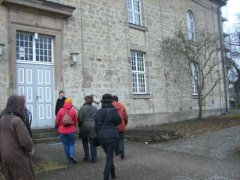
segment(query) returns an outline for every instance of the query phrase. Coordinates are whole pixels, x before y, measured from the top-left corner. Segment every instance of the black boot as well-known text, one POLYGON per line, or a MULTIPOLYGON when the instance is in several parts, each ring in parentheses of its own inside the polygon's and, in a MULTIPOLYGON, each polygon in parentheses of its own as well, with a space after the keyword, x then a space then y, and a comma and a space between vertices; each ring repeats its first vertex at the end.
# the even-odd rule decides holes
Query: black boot
POLYGON ((114 179, 116 178, 115 171, 115 169, 111 169, 111 178, 114 179))

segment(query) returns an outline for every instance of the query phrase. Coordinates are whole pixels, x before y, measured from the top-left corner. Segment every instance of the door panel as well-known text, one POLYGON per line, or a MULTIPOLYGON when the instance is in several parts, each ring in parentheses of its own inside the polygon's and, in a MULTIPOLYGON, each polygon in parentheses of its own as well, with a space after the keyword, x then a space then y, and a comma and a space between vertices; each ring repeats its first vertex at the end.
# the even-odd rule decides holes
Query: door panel
POLYGON ((32 123, 32 127, 37 127, 36 119, 35 114, 35 99, 34 84, 33 80, 34 74, 33 75, 34 70, 34 66, 33 65, 23 64, 17 64, 17 83, 18 93, 19 95, 23 95, 25 96, 26 106, 32 114, 32 119, 33 117, 32 123))
POLYGON ((37 92, 36 97, 36 109, 39 120, 41 126, 53 126, 54 124, 54 112, 52 107, 54 106, 53 99, 53 66, 38 65, 37 68, 36 72, 37 72, 36 78, 36 82, 35 84, 37 92))
POLYGON ((17 66, 18 75, 17 79, 18 95, 24 95, 26 99, 26 105, 32 114, 33 118, 32 127, 38 128, 41 127, 54 126, 54 115, 53 84, 53 66, 49 65, 50 66, 44 65, 24 64, 18 63, 17 66))

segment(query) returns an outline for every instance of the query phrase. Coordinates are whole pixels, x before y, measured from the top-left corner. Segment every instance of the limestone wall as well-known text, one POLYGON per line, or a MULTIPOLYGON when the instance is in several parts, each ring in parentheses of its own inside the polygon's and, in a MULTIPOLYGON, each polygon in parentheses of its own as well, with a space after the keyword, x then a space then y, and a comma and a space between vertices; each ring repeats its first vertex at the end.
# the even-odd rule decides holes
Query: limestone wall
MULTIPOLYGON (((63 88, 68 96, 72 98, 75 105, 79 107, 82 105, 84 96, 88 94, 96 94, 100 99, 102 94, 109 93, 118 95, 121 102, 126 105, 128 113, 131 114, 132 124, 138 125, 138 121, 134 122, 134 117, 138 117, 139 114, 146 114, 149 120, 157 114, 165 113, 164 114, 180 112, 178 120, 185 118, 184 113, 189 114, 192 110, 197 110, 197 100, 192 97, 191 81, 189 77, 179 77, 176 71, 172 69, 166 59, 163 58, 161 44, 165 37, 172 35, 177 25, 182 21, 183 25, 186 21, 186 11, 191 9, 194 14, 196 22, 196 29, 207 28, 209 31, 218 33, 218 22, 216 9, 216 5, 208 0, 202 0, 197 3, 191 0, 142 0, 142 5, 143 25, 146 30, 129 27, 127 12, 127 0, 55 0, 55 2, 76 7, 73 16, 64 22, 63 35, 63 50, 62 54, 63 62, 63 88), (145 52, 145 58, 148 95, 142 97, 132 95, 131 65, 130 50, 137 50, 145 52), (71 67, 70 53, 79 52, 79 60, 75 66, 71 67), (179 86, 178 78, 184 79, 179 86)), ((2 57, 0 57, 0 91, 1 95, 0 102, 0 109, 2 108, 7 96, 7 90, 10 86, 9 75, 7 72, 8 62, 7 60, 8 48, 6 48, 2 57)), ((209 96, 206 101, 205 109, 222 109, 224 105, 223 93, 223 83, 222 81, 209 96)), ((0 5, 0 41, 7 45, 7 12, 6 8, 0 5)), ((212 75, 213 80, 209 79, 207 83, 211 83, 214 79, 222 74, 221 63, 214 71, 212 75)), ((166 119, 161 122, 168 121, 166 119)), ((161 123, 160 119, 157 123, 161 123)))

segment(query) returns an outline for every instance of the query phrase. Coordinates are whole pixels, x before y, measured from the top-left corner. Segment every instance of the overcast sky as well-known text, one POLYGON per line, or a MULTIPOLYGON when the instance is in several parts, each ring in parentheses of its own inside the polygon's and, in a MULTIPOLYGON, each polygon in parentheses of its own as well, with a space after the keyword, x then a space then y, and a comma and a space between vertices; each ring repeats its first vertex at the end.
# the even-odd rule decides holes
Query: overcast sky
POLYGON ((227 6, 222 8, 222 10, 223 16, 227 18, 228 20, 228 21, 224 23, 224 26, 225 32, 229 32, 233 30, 237 23, 237 18, 238 20, 237 15, 239 15, 240 17, 240 0, 228 0, 227 6))

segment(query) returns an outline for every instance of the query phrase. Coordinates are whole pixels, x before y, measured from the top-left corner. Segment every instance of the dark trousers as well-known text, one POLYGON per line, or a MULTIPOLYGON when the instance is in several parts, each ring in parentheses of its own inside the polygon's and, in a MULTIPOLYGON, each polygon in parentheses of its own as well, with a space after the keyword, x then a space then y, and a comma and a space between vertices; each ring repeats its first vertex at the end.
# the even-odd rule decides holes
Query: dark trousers
POLYGON ((109 180, 110 174, 110 173, 115 175, 115 171, 114 160, 113 161, 114 157, 114 151, 116 147, 116 142, 112 142, 114 143, 105 144, 107 145, 102 145, 104 151, 106 155, 106 159, 104 173, 104 180, 109 180))
POLYGON ((119 136, 116 147, 115 152, 116 156, 117 155, 119 154, 124 155, 124 131, 120 131, 122 132, 119 132, 119 136))
POLYGON ((91 161, 94 162, 96 162, 97 158, 97 154, 96 147, 93 146, 94 138, 82 138, 82 142, 85 155, 85 159, 89 159, 89 143, 90 145, 91 157, 91 161))

